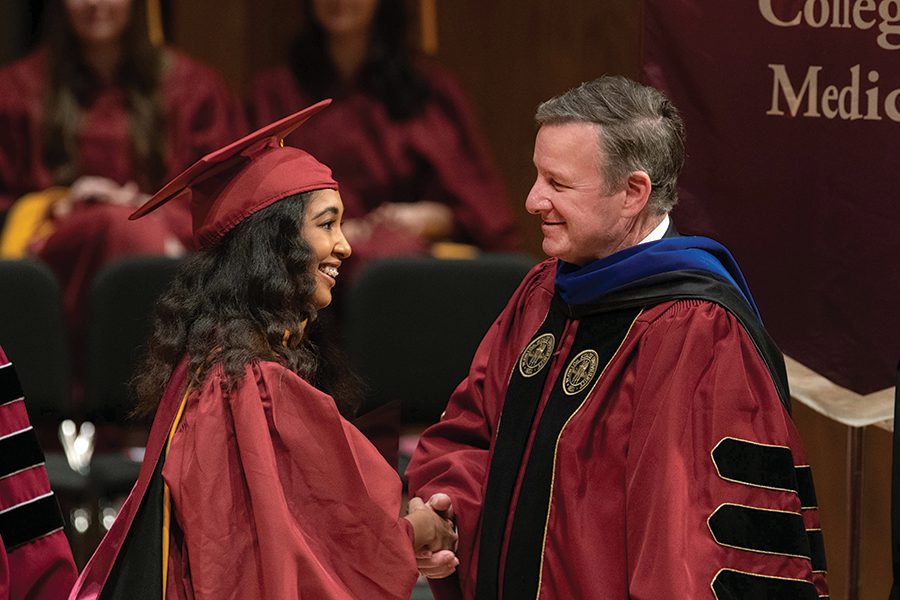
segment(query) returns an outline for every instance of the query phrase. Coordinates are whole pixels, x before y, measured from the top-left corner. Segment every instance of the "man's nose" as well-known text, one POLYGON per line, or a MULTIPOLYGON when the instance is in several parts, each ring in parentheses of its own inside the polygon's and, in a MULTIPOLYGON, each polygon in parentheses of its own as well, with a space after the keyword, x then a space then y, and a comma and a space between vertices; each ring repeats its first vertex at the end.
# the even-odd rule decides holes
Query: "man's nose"
POLYGON ((532 214, 537 214, 543 211, 549 210, 550 206, 546 191, 546 187, 540 181, 536 181, 532 187, 527 197, 526 198, 525 207, 528 212, 532 214))

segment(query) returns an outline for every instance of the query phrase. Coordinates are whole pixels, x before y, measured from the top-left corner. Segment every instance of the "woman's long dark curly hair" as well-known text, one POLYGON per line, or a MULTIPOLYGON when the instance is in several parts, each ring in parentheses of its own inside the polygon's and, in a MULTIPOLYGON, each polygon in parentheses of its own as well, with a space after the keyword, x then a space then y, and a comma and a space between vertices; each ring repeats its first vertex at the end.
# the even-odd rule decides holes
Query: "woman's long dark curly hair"
MULTIPOLYGON (((396 121, 404 121, 420 113, 430 93, 429 85, 412 63, 407 46, 407 16, 404 0, 380 0, 374 16, 370 45, 366 61, 360 72, 358 84, 362 90, 384 104, 390 117, 396 121)), ((327 33, 316 19, 311 0, 303 0, 304 27, 293 41, 289 53, 289 64, 293 74, 300 87, 316 100, 324 99, 337 82, 337 72, 328 54, 327 33)))
POLYGON ((185 354, 189 357, 188 367, 194 389, 200 386, 213 366, 223 365, 226 390, 242 378, 246 365, 261 360, 278 362, 318 388, 332 395, 343 416, 352 416, 360 402, 359 382, 334 344, 324 333, 316 320, 316 310, 311 302, 316 283, 310 266, 315 255, 300 235, 305 209, 314 191, 293 195, 276 202, 245 219, 214 246, 189 256, 170 287, 157 304, 147 354, 134 379, 138 401, 136 416, 147 416, 154 413, 176 366, 185 354))
MULTIPOLYGON (((93 102, 98 85, 84 58, 79 40, 69 23, 62 0, 51 0, 45 10, 43 39, 46 50, 48 76, 42 124, 42 138, 43 158, 56 185, 71 185, 79 175, 78 137, 81 126, 81 110, 93 102)), ((164 61, 163 50, 153 45, 148 35, 146 0, 133 0, 129 22, 122 36, 123 61, 120 65, 116 83, 124 90, 131 137, 131 155, 136 182, 143 191, 156 190, 165 174, 165 113, 160 91, 164 61)))

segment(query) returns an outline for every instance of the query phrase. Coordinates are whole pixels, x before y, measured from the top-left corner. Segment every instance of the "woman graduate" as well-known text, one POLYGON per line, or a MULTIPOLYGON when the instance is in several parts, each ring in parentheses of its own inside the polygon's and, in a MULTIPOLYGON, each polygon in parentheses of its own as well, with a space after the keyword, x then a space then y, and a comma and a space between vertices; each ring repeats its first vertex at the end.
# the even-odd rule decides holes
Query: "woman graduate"
POLYGON ((331 167, 341 185, 347 220, 346 235, 354 245, 353 264, 385 255, 429 252, 436 241, 460 242, 493 251, 512 251, 517 244, 512 213, 501 179, 467 99, 453 76, 433 61, 408 53, 405 0, 303 0, 304 27, 294 40, 287 63, 257 77, 246 100, 251 126, 262 126, 323 98, 334 97, 334 105, 316 121, 291 135, 288 142, 309 151, 331 167))
MULTIPOLYGON (((352 251, 341 232, 342 202, 329 169, 301 150, 282 146, 283 137, 329 102, 325 101, 262 129, 206 157, 172 181, 131 216, 136 219, 189 191, 195 243, 198 247, 159 304, 148 357, 138 378, 139 409, 156 413, 140 478, 115 522, 79 578, 70 598, 215 598, 408 599, 416 578, 415 550, 440 550, 456 543, 452 525, 420 501, 411 504, 408 517, 399 519, 401 485, 396 473, 361 434, 340 415, 349 411, 340 367, 326 355, 314 334, 317 310, 327 307, 342 262, 352 251)), ((439 575, 455 570, 455 556, 439 575)))
POLYGON ((0 71, 0 214, 9 210, 0 241, 0 256, 15 259, 27 254, 37 256, 52 268, 62 284, 77 384, 80 380, 84 318, 88 293, 94 274, 107 262, 128 254, 179 254, 192 245, 187 203, 174 201, 140 223, 129 223, 126 217, 153 192, 204 156, 246 133, 243 116, 221 77, 212 69, 152 39, 147 22, 159 13, 148 10, 148 0, 48 0, 44 13, 44 40, 36 51, 0 71))

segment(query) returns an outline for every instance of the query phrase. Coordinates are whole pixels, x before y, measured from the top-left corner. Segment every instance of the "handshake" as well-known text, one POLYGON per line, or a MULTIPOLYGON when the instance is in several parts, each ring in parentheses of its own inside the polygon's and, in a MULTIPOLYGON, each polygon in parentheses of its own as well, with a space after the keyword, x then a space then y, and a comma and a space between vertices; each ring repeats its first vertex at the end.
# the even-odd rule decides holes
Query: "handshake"
POLYGON ((426 502, 417 497, 411 498, 408 507, 408 514, 404 517, 412 524, 414 531, 413 545, 418 569, 420 574, 433 579, 443 578, 453 574, 459 562, 455 554, 457 543, 457 536, 451 499, 446 494, 436 493, 426 502))

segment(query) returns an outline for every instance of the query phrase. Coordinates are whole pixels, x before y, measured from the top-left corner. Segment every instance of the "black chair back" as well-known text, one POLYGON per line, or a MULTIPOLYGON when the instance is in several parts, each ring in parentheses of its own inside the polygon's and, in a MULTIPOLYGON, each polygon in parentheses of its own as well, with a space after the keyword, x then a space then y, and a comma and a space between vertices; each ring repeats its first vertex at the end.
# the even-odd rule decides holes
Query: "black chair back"
POLYGON ((474 259, 445 260, 432 258, 392 258, 374 262, 360 274, 345 298, 344 324, 348 353, 354 367, 371 389, 363 410, 372 409, 392 400, 401 401, 401 418, 404 425, 426 425, 438 421, 453 390, 466 376, 477 346, 535 260, 529 256, 518 254, 485 253, 474 259))
POLYGON ((20 260, 0 260, 0 341, 10 361, 14 364, 26 396, 30 419, 35 423, 48 422, 56 423, 71 415, 70 369, 60 286, 55 274, 44 264, 30 259, 20 260))
POLYGON ((143 354, 146 342, 152 331, 152 316, 156 301, 165 292, 183 260, 153 255, 123 259, 104 267, 95 277, 90 290, 87 332, 85 406, 89 419, 104 422, 123 423, 134 406, 129 383, 143 354))

